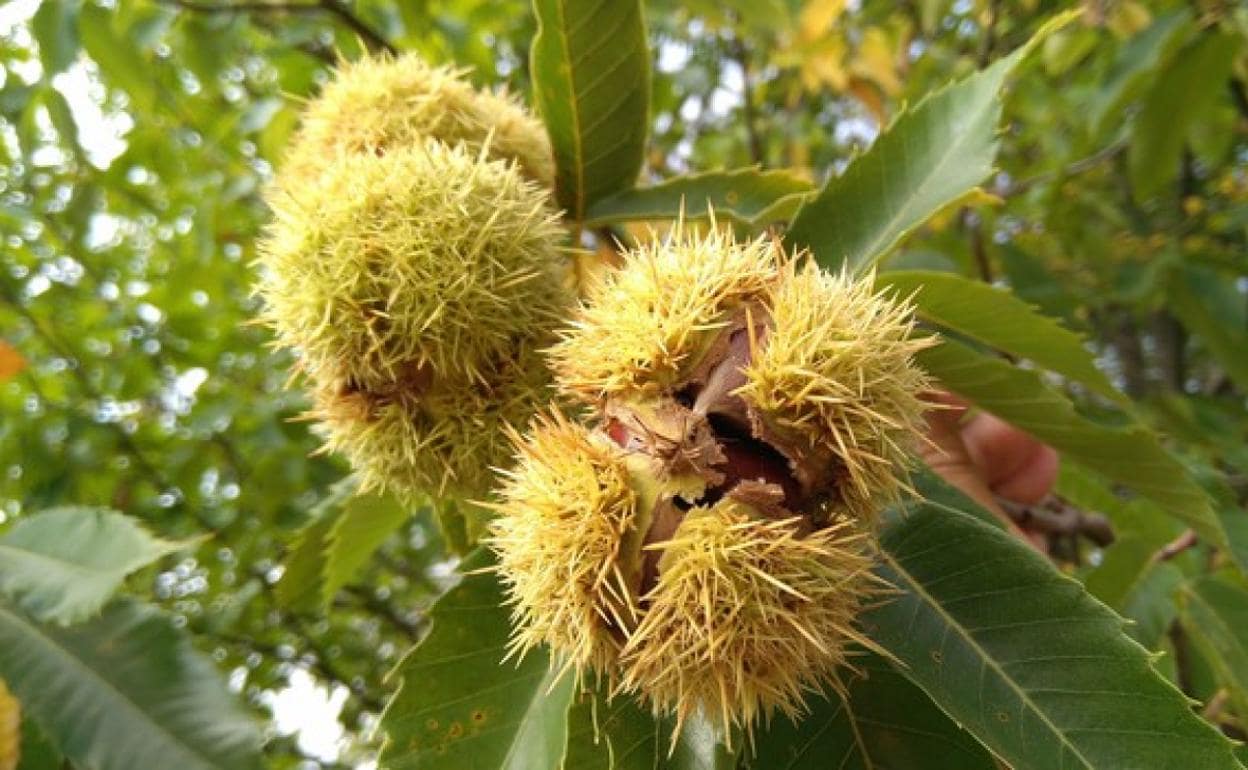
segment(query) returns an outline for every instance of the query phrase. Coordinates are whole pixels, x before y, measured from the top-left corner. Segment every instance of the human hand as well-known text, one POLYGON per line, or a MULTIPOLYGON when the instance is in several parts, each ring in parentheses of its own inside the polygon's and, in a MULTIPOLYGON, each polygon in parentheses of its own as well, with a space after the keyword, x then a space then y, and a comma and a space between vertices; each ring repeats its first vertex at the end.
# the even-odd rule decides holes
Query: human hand
POLYGON ((948 482, 998 516, 1011 532, 1042 551, 1046 541, 1042 533, 1021 529, 998 503, 998 497, 1024 505, 1037 505, 1051 492, 1057 477, 1059 459, 1055 450, 1015 427, 988 413, 978 412, 968 415, 968 403, 948 393, 938 393, 931 399, 939 406, 928 413, 928 439, 921 451, 924 461, 948 482))

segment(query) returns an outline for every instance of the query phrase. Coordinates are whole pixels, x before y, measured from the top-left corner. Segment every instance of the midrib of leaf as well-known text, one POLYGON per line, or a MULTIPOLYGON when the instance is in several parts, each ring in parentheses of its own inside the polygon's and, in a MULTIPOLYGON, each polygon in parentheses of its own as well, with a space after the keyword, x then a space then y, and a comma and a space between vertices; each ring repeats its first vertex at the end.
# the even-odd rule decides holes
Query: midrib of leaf
MULTIPOLYGON (((874 764, 866 746, 866 743, 859 728, 857 716, 853 710, 848 697, 842 698, 842 705, 847 715, 855 743, 863 759, 864 764, 867 770, 874 770, 874 764)), ((840 767, 844 767, 850 756, 849 751, 840 763, 840 767)))
MULTIPOLYGON (((535 707, 538 702, 550 696, 559 684, 559 680, 563 677, 556 675, 555 679, 548 686, 544 686, 546 681, 556 672, 552 666, 542 677, 539 686, 533 688, 525 706, 522 718, 516 723, 514 733, 516 737, 520 736, 526 726, 532 718, 535 707)), ((511 768, 515 752, 520 745, 520 741, 513 738, 501 765, 502 768, 511 768)), ((565 736, 565 752, 566 750, 566 734, 565 736)))
POLYGON ((69 650, 19 616, 0 605, 0 615, 11 620, 28 634, 43 640, 68 663, 69 667, 83 671, 87 677, 103 686, 103 688, 115 694, 132 714, 136 714, 140 722, 146 723, 168 738, 182 753, 206 767, 212 768, 214 760, 201 754, 192 747, 188 746, 165 726, 150 718, 146 712, 125 693, 117 688, 113 683, 99 675, 94 669, 87 665, 69 650))
MULTIPOLYGON (((838 711, 833 713, 807 741, 803 744, 786 767, 785 770, 792 770, 797 764, 824 733, 829 729, 833 721, 841 709, 845 708, 845 702, 843 698, 838 705, 838 711)), ((845 756, 837 767, 842 767, 849 754, 845 756)))
POLYGON ((566 8, 568 0, 555 0, 559 24, 557 32, 567 65, 567 76, 572 97, 570 107, 573 122, 574 152, 576 158, 575 171, 577 183, 576 184, 575 217, 578 222, 584 218, 585 206, 584 152, 581 128, 582 121, 580 93, 577 88, 575 70, 572 59, 570 37, 566 17, 566 8))
MULTIPOLYGON (((917 579, 906 570, 902 566, 891 554, 881 549, 879 553, 881 560, 906 579, 909 588, 945 621, 947 629, 951 628, 959 636, 973 649, 981 661, 981 665, 991 669, 1010 689, 1014 691, 1034 715, 1038 717, 1043 725, 1050 730, 1063 746, 1067 747, 1087 770, 1094 770, 1094 766, 1050 719, 1046 713, 1032 700, 1028 693, 1017 685, 974 638, 969 632, 965 630, 923 586, 917 579)), ((940 508, 948 507, 935 503, 928 503, 940 508)))
MULTIPOLYGON (((954 149, 961 150, 969 132, 962 132, 962 141, 947 146, 945 154, 933 171, 918 188, 919 191, 888 220, 888 226, 881 229, 871 243, 869 252, 872 256, 857 270, 863 273, 879 263, 888 254, 883 250, 892 243, 884 243, 886 235, 897 231, 897 240, 904 238, 911 228, 902 231, 898 230, 899 224, 907 219, 916 208, 914 201, 924 199, 929 193, 929 189, 936 185, 937 181, 949 173, 946 168, 956 153, 954 149)), ((901 143, 903 157, 909 153, 906 143, 901 143)), ((994 139, 991 144, 994 155, 998 142, 994 139)), ((976 117, 982 114, 982 110, 975 113, 976 117)), ((920 216, 924 212, 919 211, 920 216)))

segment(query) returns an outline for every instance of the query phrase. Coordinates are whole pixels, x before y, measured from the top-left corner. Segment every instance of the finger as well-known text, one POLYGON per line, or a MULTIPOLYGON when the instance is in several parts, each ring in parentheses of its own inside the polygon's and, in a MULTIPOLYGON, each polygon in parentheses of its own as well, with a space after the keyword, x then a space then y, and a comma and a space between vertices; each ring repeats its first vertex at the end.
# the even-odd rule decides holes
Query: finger
POLYGON ((1019 467, 1013 475, 992 486, 993 491, 1009 500, 1026 505, 1034 505, 1043 501, 1050 493, 1055 485, 1059 469, 1059 457, 1056 451, 1045 445, 1039 445, 1038 449, 1026 463, 1019 467))
POLYGON ((962 437, 969 456, 981 473, 990 489, 1015 502, 1030 504, 1037 502, 1050 492, 1056 479, 1058 460, 1056 452, 1028 434, 990 414, 980 413, 971 418, 962 428, 962 437))

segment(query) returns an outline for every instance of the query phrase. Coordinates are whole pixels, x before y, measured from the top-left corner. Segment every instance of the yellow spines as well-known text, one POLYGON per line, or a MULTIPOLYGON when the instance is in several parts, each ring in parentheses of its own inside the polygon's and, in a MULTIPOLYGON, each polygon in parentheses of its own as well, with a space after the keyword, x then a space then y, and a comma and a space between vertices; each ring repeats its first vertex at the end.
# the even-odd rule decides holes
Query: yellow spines
POLYGON ((712 340, 740 313, 763 298, 778 276, 778 265, 772 243, 762 240, 740 244, 715 229, 704 236, 678 225, 667 242, 653 241, 623 255, 623 265, 589 290, 589 296, 551 353, 552 367, 563 390, 589 404, 599 404, 605 399, 660 395, 679 386, 697 366, 712 340))
POLYGON ((750 406, 756 433, 792 461, 796 470, 860 518, 870 518, 884 504, 896 498, 903 473, 922 427, 925 406, 921 396, 933 386, 927 376, 914 362, 913 355, 933 343, 932 337, 915 337, 912 306, 875 291, 873 276, 857 280, 846 273, 828 274, 810 262, 801 267, 791 263, 767 300, 768 326, 764 341, 754 344, 738 395, 750 406), (821 469, 829 469, 832 478, 818 479, 821 469))
POLYGON ((477 376, 488 369, 492 360, 508 353, 516 337, 554 326, 569 300, 562 286, 561 229, 544 191, 525 179, 508 163, 484 160, 465 149, 432 141, 380 155, 353 154, 332 161, 315 183, 272 196, 273 220, 260 247, 261 278, 258 291, 267 304, 263 317, 274 328, 282 345, 300 350, 311 368, 331 367, 348 373, 353 381, 376 386, 394 382, 410 366, 477 376))
POLYGON ((381 155, 401 148, 420 146, 430 137, 448 145, 464 144, 473 155, 486 147, 490 158, 516 162, 527 177, 549 188, 553 180, 553 156, 544 127, 511 95, 474 89, 464 78, 465 70, 431 66, 413 54, 396 57, 380 57, 340 63, 333 80, 304 109, 300 128, 281 165, 282 179, 294 188, 317 176, 327 163, 344 154, 381 155))
POLYGON ((324 450, 341 454, 352 464, 362 490, 389 491, 412 503, 429 496, 470 501, 484 497, 494 481, 494 468, 507 464, 512 448, 505 432, 510 425, 524 425, 550 396, 549 374, 533 340, 518 340, 511 356, 496 360, 491 368, 470 376, 415 368, 386 387, 364 388, 345 376, 322 371, 312 378, 313 405, 304 418, 317 422, 316 429, 324 438, 324 450))
POLYGON ((536 349, 551 342, 551 332, 571 300, 563 281, 562 232, 545 191, 523 177, 514 164, 484 158, 464 148, 431 140, 418 146, 394 148, 382 154, 349 154, 334 159, 313 182, 299 188, 275 187, 270 201, 275 217, 260 248, 261 279, 257 290, 266 305, 262 318, 276 331, 278 344, 299 351, 299 367, 313 382, 314 405, 308 416, 322 421, 328 448, 346 454, 366 487, 389 490, 413 500, 424 494, 484 498, 491 482, 490 467, 504 463, 510 448, 500 429, 508 422, 523 424, 546 401, 549 375, 536 349))
POLYGON ((609 674, 620 646, 637 619, 635 570, 627 567, 638 557, 641 545, 635 535, 640 499, 622 450, 605 438, 556 414, 537 419, 526 439, 516 435, 517 461, 514 468, 505 472, 490 544, 499 556, 498 570, 513 606, 515 632, 511 648, 520 652, 544 644, 577 669, 609 674))
POLYGON ((8 690, 4 682, 0 679, 0 770, 16 770, 20 761, 21 737, 21 711, 19 702, 8 690))
POLYGON ((714 228, 702 235, 678 226, 668 240, 648 243, 623 257, 622 267, 596 286, 550 353, 557 386, 590 409, 588 429, 553 418, 537 423, 520 445, 520 466, 507 476, 492 539, 515 618, 513 650, 548 645, 561 664, 608 682, 682 722, 699 710, 718 723, 725 738, 779 712, 796 716, 807 692, 840 688, 853 647, 873 648, 854 623, 881 587, 870 571, 878 513, 903 489, 910 448, 918 441, 928 380, 912 356, 931 342, 915 335, 910 305, 874 291, 872 279, 828 274, 767 238, 741 244, 714 228))
POLYGON ((622 689, 639 694, 659 711, 676 713, 678 724, 700 709, 728 735, 734 727, 750 730, 759 718, 769 718, 776 709, 793 718, 801 712, 807 692, 823 683, 839 689, 838 668, 846 663, 850 643, 864 640, 853 626, 865 600, 875 591, 867 536, 845 520, 811 533, 801 517, 773 520, 730 496, 709 508, 693 508, 670 540, 649 546, 661 552, 658 580, 642 601, 646 612, 621 653, 622 689))

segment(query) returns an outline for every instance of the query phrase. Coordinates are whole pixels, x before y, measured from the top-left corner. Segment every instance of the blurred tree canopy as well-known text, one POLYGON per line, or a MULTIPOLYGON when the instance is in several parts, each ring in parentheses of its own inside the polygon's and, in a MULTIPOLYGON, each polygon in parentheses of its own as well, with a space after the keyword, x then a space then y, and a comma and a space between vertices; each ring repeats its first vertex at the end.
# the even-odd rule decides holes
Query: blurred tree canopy
MULTIPOLYGON (((533 10, 520 0, 44 0, 0 7, 0 527, 54 506, 92 505, 124 511, 167 540, 206 535, 190 557, 169 557, 130 578, 130 587, 171 611, 258 714, 268 716, 276 694, 300 671, 345 696, 339 750, 317 757, 290 735, 266 745, 274 767, 352 766, 376 753, 374 728, 389 691, 383 677, 425 630, 425 610, 453 579, 439 531, 428 511, 416 512, 370 556, 370 545, 329 589, 330 611, 300 594, 325 591, 321 576, 284 573, 285 558, 326 535, 304 525, 378 513, 393 502, 346 498, 343 463, 315 453, 319 443, 300 420, 304 396, 284 387, 290 360, 267 349, 268 332, 251 324, 254 244, 268 217, 261 195, 297 122, 300 102, 318 92, 337 60, 399 50, 470 68, 473 82, 527 93, 533 10)), ((1248 547, 1248 236, 1248 10, 1231 0, 1087 0, 1082 18, 1047 39, 1019 73, 1007 100, 998 171, 982 191, 942 212, 888 260, 891 266, 952 272, 1002 285, 1085 336, 1101 367, 1211 493, 1234 546, 1248 547)), ((912 0, 896 3, 831 0, 652 0, 646 4, 654 74, 651 137, 642 178, 744 166, 791 167, 814 183, 842 170, 908 103, 1014 49, 1066 3, 1025 0, 912 0)), ((1109 502, 1121 543, 1074 566, 1095 594, 1130 617, 1140 596, 1122 587, 1130 552, 1136 567, 1183 531, 1145 516, 1126 517, 1109 502)), ((1227 689, 1226 678, 1187 650, 1174 674, 1191 695, 1206 700, 1227 689)), ((1172 633, 1144 641, 1153 648, 1184 643, 1181 594, 1171 585, 1145 614, 1172 633)), ((1094 401, 1081 401, 1090 417, 1105 417, 1094 401)))

